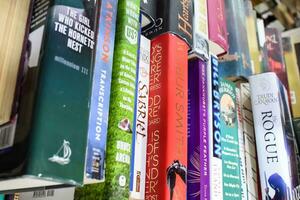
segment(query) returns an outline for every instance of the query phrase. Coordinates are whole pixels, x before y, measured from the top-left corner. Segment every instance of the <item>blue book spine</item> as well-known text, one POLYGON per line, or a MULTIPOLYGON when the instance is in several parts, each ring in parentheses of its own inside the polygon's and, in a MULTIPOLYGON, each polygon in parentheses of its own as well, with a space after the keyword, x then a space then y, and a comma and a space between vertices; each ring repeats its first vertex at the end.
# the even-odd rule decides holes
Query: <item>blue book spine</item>
POLYGON ((102 0, 101 5, 98 24, 98 30, 94 70, 92 84, 91 98, 89 119, 88 138, 88 143, 86 161, 86 178, 88 179, 105 180, 105 159, 106 149, 107 133, 109 109, 110 95, 113 58, 115 33, 116 28, 115 26, 116 22, 117 6, 118 0, 102 0))

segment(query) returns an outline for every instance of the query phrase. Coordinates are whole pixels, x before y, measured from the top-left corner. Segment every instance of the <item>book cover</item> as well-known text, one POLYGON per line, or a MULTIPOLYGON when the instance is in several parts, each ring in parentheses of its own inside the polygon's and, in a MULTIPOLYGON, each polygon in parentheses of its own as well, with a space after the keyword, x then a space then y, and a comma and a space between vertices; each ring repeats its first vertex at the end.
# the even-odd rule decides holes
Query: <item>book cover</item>
POLYGON ((43 189, 32 191, 22 192, 18 193, 18 200, 74 200, 74 194, 75 188, 73 187, 67 187, 69 188, 50 189, 43 189))
POLYGON ((188 45, 181 39, 174 34, 166 33, 154 38, 151 42, 150 71, 149 113, 148 120, 148 139, 147 150, 146 173, 146 181, 145 200, 153 199, 167 200, 180 200, 186 198, 187 157, 187 95, 187 89, 188 65, 187 61, 188 53, 188 45))
POLYGON ((193 42, 191 51, 189 53, 189 59, 196 57, 198 57, 206 61, 209 59, 209 54, 208 33, 208 23, 207 4, 207 0, 194 0, 193 3, 193 42))
POLYGON ((223 199, 223 192, 222 161, 222 151, 221 142, 220 119, 220 99, 219 86, 220 88, 219 79, 219 72, 218 61, 217 57, 211 55, 207 70, 208 88, 209 92, 208 97, 208 104, 209 112, 208 116, 210 116, 209 123, 209 160, 210 168, 209 166, 210 180, 210 195, 211 199, 223 199))
POLYGON ((209 0, 207 1, 208 21, 209 42, 210 51, 215 55, 219 55, 224 54, 228 51, 228 43, 226 19, 226 15, 224 3, 224 0, 209 0))
POLYGON ((298 194, 299 188, 299 182, 297 173, 295 137, 292 125, 287 93, 285 88, 275 73, 271 72, 252 76, 249 78, 251 91, 251 99, 253 111, 254 124, 255 130, 260 179, 262 195, 262 199, 291 199, 298 194))
POLYGON ((223 199, 241 199, 241 182, 239 152, 238 124, 237 119, 237 115, 236 92, 236 87, 233 82, 224 79, 220 79, 220 121, 222 154, 222 158, 223 188, 223 199))
POLYGON ((130 168, 130 159, 131 153, 133 128, 135 124, 134 119, 134 111, 136 84, 136 79, 139 36, 138 37, 140 26, 139 20, 140 0, 119 0, 118 5, 116 31, 112 77, 110 103, 108 129, 107 141, 106 162, 105 186, 103 187, 102 194, 103 199, 129 199, 130 168))
POLYGON ((156 10, 157 0, 142 0, 140 4, 141 22, 141 30, 142 34, 148 30, 161 23, 161 19, 160 18, 156 18, 156 10))
POLYGON ((30 149, 28 160, 27 174, 41 178, 59 181, 72 184, 83 184, 83 176, 86 147, 89 104, 89 97, 91 85, 92 65, 92 58, 94 47, 94 25, 96 17, 96 9, 93 1, 57 1, 55 0, 50 2, 49 12, 45 32, 45 44, 42 50, 42 57, 39 64, 40 71, 32 124, 31 130, 30 149))
POLYGON ((281 36, 279 32, 276 28, 266 28, 265 31, 265 45, 267 49, 266 56, 268 64, 263 70, 263 72, 275 72, 287 90, 289 92, 289 88, 287 76, 287 70, 284 62, 282 41, 281 40, 281 36))
POLYGON ((244 1, 242 0, 226 0, 225 3, 226 18, 227 22, 228 40, 229 48, 227 54, 226 54, 219 58, 220 72, 221 77, 236 76, 244 76, 246 77, 252 74, 252 70, 251 66, 247 35, 246 28, 244 1))
POLYGON ((242 114, 242 110, 241 93, 240 95, 241 90, 239 86, 237 84, 236 87, 236 105, 237 111, 236 109, 237 120, 238 136, 239 156, 239 160, 240 176, 241 184, 240 186, 241 190, 240 195, 241 193, 241 199, 244 200, 248 200, 247 187, 246 167, 245 162, 245 147, 244 138, 243 131, 244 133, 242 114))
POLYGON ((137 89, 137 98, 135 114, 136 123, 135 124, 135 131, 133 134, 132 164, 131 166, 130 195, 130 199, 144 199, 145 193, 145 184, 146 162, 147 145, 148 123, 148 110, 149 88, 150 60, 150 40, 141 35, 139 51, 139 69, 137 89))
MULTIPOLYGON (((1 50, 0 61, 1 70, 0 77, 0 92, 1 90, 0 99, 0 125, 8 123, 13 115, 14 102, 15 94, 19 85, 17 85, 18 80, 19 72, 22 74, 23 69, 23 65, 22 61, 24 62, 22 53, 24 48, 26 48, 26 44, 28 29, 27 27, 29 15, 31 12, 31 1, 29 0, 20 1, 16 0, 10 1, 2 1, 0 4, 0 22, 1 26, 0 37, 0 46, 1 50)), ((4 133, 0 134, 4 136, 4 133)))
POLYGON ((189 60, 188 77, 188 163, 187 168, 188 172, 187 177, 187 199, 191 200, 194 199, 201 199, 206 200, 210 199, 210 190, 209 183, 210 185, 209 158, 209 139, 208 108, 208 96, 207 69, 207 63, 199 59, 189 60))
POLYGON ((86 162, 85 178, 91 180, 105 180, 105 159, 107 134, 109 107, 111 82, 113 55, 114 50, 115 28, 117 9, 117 1, 113 0, 102 0, 96 5, 100 7, 100 13, 98 14, 97 25, 97 35, 95 39, 97 40, 95 47, 94 64, 92 85, 89 116, 88 135, 86 162))
POLYGON ((250 87, 249 83, 240 83, 240 94, 241 98, 240 99, 242 124, 243 128, 243 131, 245 154, 246 178, 247 182, 247 195, 249 200, 254 200, 261 199, 259 184, 259 177, 257 161, 256 141, 255 137, 253 117, 251 100, 251 96, 250 87))
POLYGON ((193 7, 192 0, 163 0, 159 1, 148 1, 152 4, 156 3, 155 7, 152 7, 151 10, 155 10, 156 15, 155 16, 155 21, 152 25, 148 27, 143 29, 142 33, 146 38, 152 39, 161 34, 166 33, 171 33, 176 35, 185 41, 192 48, 193 39, 193 11, 193 7))
POLYGON ((297 64, 297 60, 294 47, 292 43, 292 38, 288 37, 283 37, 282 40, 284 56, 287 73, 288 79, 289 91, 291 103, 292 118, 299 118, 300 116, 300 89, 299 91, 300 85, 300 76, 299 69, 297 64))

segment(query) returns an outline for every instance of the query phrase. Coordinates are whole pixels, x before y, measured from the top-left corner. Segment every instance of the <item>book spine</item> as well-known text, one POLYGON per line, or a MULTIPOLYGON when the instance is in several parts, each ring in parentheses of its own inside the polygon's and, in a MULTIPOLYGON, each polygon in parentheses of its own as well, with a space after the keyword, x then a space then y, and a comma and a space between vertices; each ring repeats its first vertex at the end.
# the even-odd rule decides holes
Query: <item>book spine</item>
POLYGON ((160 199, 164 200, 169 199, 186 199, 187 155, 187 67, 188 46, 183 40, 172 34, 166 33, 154 38, 151 42, 150 86, 149 101, 148 135, 147 154, 147 163, 145 200, 160 199))
POLYGON ((240 168, 241 188, 241 199, 244 200, 248 200, 247 187, 246 167, 245 164, 245 146, 243 133, 244 131, 242 115, 242 110, 241 93, 240 95, 241 89, 237 87, 236 90, 236 99, 237 113, 238 133, 239 154, 240 168))
POLYGON ((130 161, 132 142, 133 127, 135 123, 134 120, 134 111, 136 84, 136 79, 139 36, 138 35, 140 27, 139 19, 140 1, 138 0, 119 0, 118 5, 118 10, 114 54, 111 89, 108 129, 107 144, 105 185, 103 193, 103 199, 129 199, 130 161))
POLYGON ((135 130, 133 141, 134 148, 133 151, 133 157, 134 155, 132 170, 131 189, 130 198, 135 199, 143 199, 145 195, 145 189, 146 157, 147 145, 148 123, 148 110, 149 88, 149 83, 150 61, 150 40, 149 40, 143 36, 141 36, 140 48, 139 65, 138 83, 136 109, 135 113, 136 117, 135 130))
POLYGON ((40 66, 39 84, 36 97, 34 113, 34 118, 32 124, 31 131, 30 152, 27 171, 28 174, 42 178, 51 178, 65 182, 75 184, 82 184, 83 180, 84 164, 86 148, 90 90, 91 86, 92 64, 92 57, 94 49, 94 21, 96 18, 96 9, 93 2, 85 0, 84 2, 78 0, 76 1, 51 1, 49 9, 50 9, 45 30, 45 39, 40 66))
POLYGON ((267 62, 268 64, 266 69, 264 69, 264 72, 272 72, 276 73, 280 80, 284 85, 288 92, 289 88, 287 76, 287 72, 283 55, 284 55, 282 43, 281 36, 278 30, 274 28, 266 28, 265 31, 265 45, 267 48, 267 62))
MULTIPOLYGON (((210 46, 218 46, 215 51, 211 51, 213 54, 218 55, 226 53, 228 49, 227 31, 225 10, 224 1, 225 0, 207 0, 208 23, 208 26, 209 40, 213 42, 210 46)), ((214 48, 210 49, 214 50, 214 48)))
POLYGON ((155 8, 156 12, 156 18, 155 22, 143 29, 143 33, 147 38, 152 39, 162 34, 167 33, 171 33, 176 35, 186 42, 191 49, 193 41, 192 42, 193 36, 193 11, 192 13, 193 5, 192 0, 183 0, 185 1, 177 0, 155 0, 156 5, 153 7, 153 0, 149 5, 153 8, 148 9, 149 13, 155 8))
POLYGON ((294 145, 294 135, 290 117, 286 91, 280 82, 275 73, 265 73, 259 75, 251 76, 249 80, 251 89, 251 100, 252 104, 257 148, 258 152, 258 158, 262 196, 262 199, 268 198, 266 199, 276 198, 276 196, 281 196, 282 198, 291 199, 292 195, 292 192, 298 184, 297 172, 295 171, 296 165, 296 160, 294 145))
POLYGON ((218 62, 217 57, 211 56, 208 69, 208 73, 207 78, 208 76, 209 92, 209 104, 208 102, 209 110, 209 116, 211 116, 209 123, 209 147, 210 179, 210 195, 211 199, 223 199, 223 187, 222 182, 223 184, 222 169, 222 153, 221 142, 220 119, 220 106, 219 79, 218 62))
POLYGON ((117 7, 117 1, 113 0, 102 0, 100 7, 101 7, 98 22, 98 29, 94 68, 92 84, 91 98, 89 119, 88 138, 86 161, 86 169, 85 176, 89 179, 104 180, 105 171, 104 166, 106 148, 108 120, 111 82, 112 69, 114 44, 117 7))
POLYGON ((239 146, 237 116, 236 93, 236 89, 235 85, 231 82, 221 78, 220 83, 220 107, 221 113, 220 120, 222 147, 222 157, 223 179, 223 200, 236 199, 241 199, 241 188, 240 169, 239 150, 239 146))
POLYGON ((242 76, 247 77, 252 74, 252 69, 248 44, 247 32, 246 27, 246 20, 245 13, 244 0, 226 0, 225 2, 226 18, 227 22, 228 38, 229 48, 227 54, 222 56, 219 60, 220 64, 220 73, 222 77, 235 76, 242 76))
POLYGON ((250 94, 251 96, 249 83, 243 83, 242 82, 240 91, 241 97, 241 109, 242 117, 243 131, 245 147, 245 158, 246 174, 248 199, 261 199, 260 191, 259 188, 259 184, 258 169, 257 160, 256 145, 254 129, 253 115, 252 110, 251 99, 250 94))
POLYGON ((208 25, 207 21, 208 17, 207 16, 207 0, 194 0, 193 3, 193 8, 194 6, 193 13, 193 44, 191 52, 190 50, 189 58, 198 57, 206 61, 209 59, 209 55, 208 36, 208 25))
POLYGON ((189 93, 188 102, 188 165, 187 188, 187 199, 210 199, 209 180, 209 147, 208 124, 208 100, 207 96, 208 94, 207 75, 206 68, 207 66, 205 62, 199 59, 194 59, 196 60, 189 61, 188 78, 188 95, 189 93))

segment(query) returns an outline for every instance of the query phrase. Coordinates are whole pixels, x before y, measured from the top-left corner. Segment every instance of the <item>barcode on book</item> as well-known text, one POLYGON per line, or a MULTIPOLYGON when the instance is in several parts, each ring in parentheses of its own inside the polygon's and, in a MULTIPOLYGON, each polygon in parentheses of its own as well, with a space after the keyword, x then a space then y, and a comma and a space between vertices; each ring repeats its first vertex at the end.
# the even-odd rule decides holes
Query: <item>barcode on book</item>
POLYGON ((10 147, 13 145, 15 133, 16 125, 16 121, 13 122, 0 128, 0 150, 10 147))
POLYGON ((38 190, 33 192, 33 194, 32 198, 40 198, 53 197, 54 195, 54 191, 56 190, 52 189, 48 189, 50 190, 38 190))

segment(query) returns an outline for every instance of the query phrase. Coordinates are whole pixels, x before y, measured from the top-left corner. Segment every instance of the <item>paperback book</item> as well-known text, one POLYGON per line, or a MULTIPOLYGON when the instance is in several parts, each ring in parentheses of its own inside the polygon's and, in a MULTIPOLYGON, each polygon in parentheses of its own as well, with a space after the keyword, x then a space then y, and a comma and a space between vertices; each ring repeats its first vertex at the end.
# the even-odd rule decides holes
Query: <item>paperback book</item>
POLYGON ((242 199, 241 194, 241 182, 239 152, 239 143, 238 128, 237 115, 236 92, 236 87, 233 82, 224 79, 220 79, 220 118, 221 140, 222 153, 222 157, 223 189, 223 200, 238 199, 242 199))
POLYGON ((88 128, 88 136, 86 160, 85 183, 92 182, 105 179, 105 160, 106 148, 109 106, 112 70, 114 47, 116 17, 117 13, 117 7, 118 1, 114 0, 102 0, 96 4, 100 7, 97 22, 97 31, 94 60, 94 64, 91 95, 88 128))
POLYGON ((113 60, 112 78, 110 99, 110 103, 107 141, 106 162, 105 181, 102 193, 102 199, 113 199, 124 200, 129 198, 130 167, 133 127, 135 126, 134 115, 137 67, 138 55, 139 35, 140 25, 139 20, 140 0, 119 0, 118 5, 115 44, 113 60))
POLYGON ((220 94, 219 90, 220 86, 219 79, 219 73, 218 60, 216 56, 210 55, 210 61, 208 64, 207 76, 208 82, 208 103, 209 113, 210 119, 208 120, 209 124, 209 140, 208 138, 209 144, 209 165, 210 165, 209 169, 210 179, 210 195, 211 199, 223 199, 223 185, 222 162, 222 155, 220 121, 220 94))
POLYGON ((140 43, 139 52, 139 69, 138 80, 136 92, 137 92, 137 97, 135 115, 135 131, 133 132, 132 153, 131 178, 130 181, 130 199, 144 199, 145 193, 146 159, 147 148, 148 126, 148 114, 149 86, 150 64, 150 40, 141 35, 140 43))
POLYGON ((191 200, 195 199, 201 199, 206 200, 210 199, 210 179, 209 181, 210 176, 209 167, 210 169, 209 160, 209 139, 208 105, 208 101, 207 64, 200 59, 189 60, 188 77, 188 163, 187 168, 188 172, 187 177, 187 199, 191 200))
POLYGON ((275 73, 271 72, 252 76, 249 78, 251 90, 251 100, 252 104, 257 148, 258 152, 258 159, 260 178, 262 197, 262 199, 270 199, 274 198, 289 199, 297 199, 299 188, 299 182, 297 172, 296 150, 295 137, 293 129, 288 100, 287 91, 275 73))
POLYGON ((167 200, 180 200, 186 198, 187 157, 187 89, 188 49, 188 45, 180 38, 173 34, 166 33, 152 39, 151 44, 150 84, 149 101, 148 132, 147 157, 146 166, 146 181, 145 200, 153 199, 167 200))

